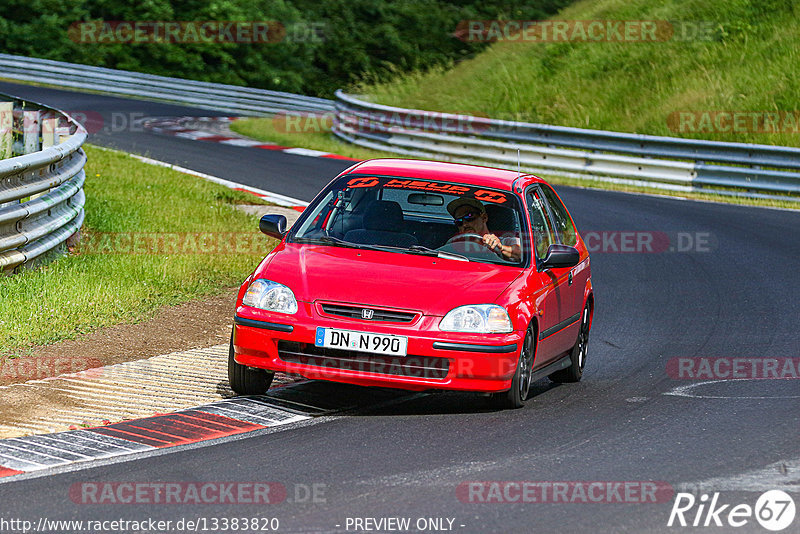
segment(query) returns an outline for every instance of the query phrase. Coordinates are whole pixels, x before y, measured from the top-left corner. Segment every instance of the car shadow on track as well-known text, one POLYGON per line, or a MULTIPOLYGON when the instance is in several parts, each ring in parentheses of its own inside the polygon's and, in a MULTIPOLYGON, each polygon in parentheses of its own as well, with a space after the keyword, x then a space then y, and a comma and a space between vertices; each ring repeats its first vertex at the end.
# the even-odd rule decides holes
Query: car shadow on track
POLYGON ((352 414, 358 416, 390 416, 423 415, 453 415, 504 412, 512 413, 535 407, 538 396, 562 386, 545 379, 532 383, 525 407, 520 410, 507 410, 497 407, 487 395, 469 392, 434 391, 426 392, 420 394, 408 393, 395 402, 369 407, 352 414))
MULTIPOLYGON (((498 412, 502 410, 495 407, 487 396, 478 393, 439 391, 416 392, 391 388, 365 387, 319 380, 308 380, 269 389, 266 395, 257 396, 259 401, 313 416, 331 415, 344 416, 444 415, 449 415, 498 412)), ((543 379, 531 384, 526 409, 535 406, 537 397, 562 385, 543 379)), ((219 382, 218 387, 221 392, 230 391, 227 382, 219 382)))

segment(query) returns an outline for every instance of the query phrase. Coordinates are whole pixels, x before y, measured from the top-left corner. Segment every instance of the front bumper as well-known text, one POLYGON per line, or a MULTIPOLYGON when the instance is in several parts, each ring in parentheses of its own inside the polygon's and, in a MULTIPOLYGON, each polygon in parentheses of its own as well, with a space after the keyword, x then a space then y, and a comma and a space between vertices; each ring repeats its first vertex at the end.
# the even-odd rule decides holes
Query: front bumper
POLYGON ((369 386, 391 387, 419 391, 431 389, 494 392, 509 390, 517 362, 525 330, 504 334, 470 334, 438 331, 439 317, 419 315, 412 323, 402 324, 330 317, 321 314, 313 303, 298 302, 299 310, 295 315, 278 314, 239 305, 236 311, 233 342, 236 362, 247 366, 282 372, 299 374, 307 378, 326 380, 369 386), (406 336, 408 340, 407 356, 385 356, 334 349, 324 349, 314 346, 316 327, 321 327, 406 336))

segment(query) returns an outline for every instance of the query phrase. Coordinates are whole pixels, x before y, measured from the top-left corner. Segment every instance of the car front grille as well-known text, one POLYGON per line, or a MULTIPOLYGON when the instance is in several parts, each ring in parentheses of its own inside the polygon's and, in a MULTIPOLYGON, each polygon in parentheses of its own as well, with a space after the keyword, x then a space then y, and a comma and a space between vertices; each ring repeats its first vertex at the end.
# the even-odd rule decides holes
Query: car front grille
POLYGON ((321 308, 324 314, 360 320, 381 322, 412 323, 417 316, 417 313, 372 308, 365 306, 355 306, 326 303, 322 303, 321 308), (369 319, 362 315, 363 310, 369 310, 373 313, 369 319))
POLYGON ((443 379, 447 376, 449 369, 449 360, 444 358, 413 356, 387 356, 346 350, 318 347, 312 344, 283 341, 278 342, 278 352, 280 359, 286 362, 340 370, 429 379, 443 379))

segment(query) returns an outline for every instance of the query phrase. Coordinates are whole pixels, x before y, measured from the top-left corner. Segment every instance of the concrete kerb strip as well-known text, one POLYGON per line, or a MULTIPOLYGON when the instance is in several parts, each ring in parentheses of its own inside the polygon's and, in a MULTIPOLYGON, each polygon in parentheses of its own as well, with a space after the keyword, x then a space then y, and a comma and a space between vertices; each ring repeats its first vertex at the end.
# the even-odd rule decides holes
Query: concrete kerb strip
MULTIPOLYGON (((234 395, 227 384, 227 367, 228 345, 224 344, 200 349, 193 349, 41 379, 0 387, 13 395, 6 395, 0 417, 0 438, 5 438, 64 431, 81 427, 99 426, 108 421, 119 421, 174 411, 229 398, 234 395), (29 404, 28 398, 48 399, 47 403, 29 404)), ((274 378, 277 385, 297 382, 295 378, 279 374, 274 378)))
MULTIPOLYGON (((378 408, 421 396, 398 390, 337 385, 333 394, 320 383, 277 372, 272 386, 266 395, 235 397, 225 381, 228 345, 218 345, 202 349, 194 349, 3 387, 27 389, 35 399, 48 392, 47 399, 62 404, 55 409, 42 408, 38 415, 22 414, 15 419, 6 417, 0 428, 0 464, 0 478, 19 476, 44 476, 51 470, 77 469, 80 463, 103 464, 157 454, 173 447, 191 448, 213 440, 217 442, 243 438, 247 433, 261 434, 329 420, 333 416, 367 406, 378 408)), ((16 415, 18 406, 3 406, 16 415)), ((29 399, 25 399, 25 407, 30 407, 29 399)))
MULTIPOLYGON (((226 382, 228 348, 226 344, 199 349, 194 349, 7 386, 1 389, 22 391, 25 408, 30 408, 27 397, 49 398, 49 405, 26 410, 12 402, 4 404, 4 416, 0 423, 0 455, 0 477, 15 475, 73 463, 198 442, 298 422, 323 413, 325 409, 294 402, 290 399, 269 396, 235 397, 226 382)), ((304 382, 301 378, 277 373, 270 394, 288 385, 304 382)))

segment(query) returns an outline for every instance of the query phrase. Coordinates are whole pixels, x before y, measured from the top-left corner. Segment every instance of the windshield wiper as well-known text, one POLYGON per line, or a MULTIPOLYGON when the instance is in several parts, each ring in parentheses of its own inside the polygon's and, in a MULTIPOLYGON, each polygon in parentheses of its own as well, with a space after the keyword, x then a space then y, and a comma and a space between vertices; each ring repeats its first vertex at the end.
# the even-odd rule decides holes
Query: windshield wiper
POLYGON ((467 257, 459 254, 441 251, 433 249, 420 245, 412 245, 406 249, 406 250, 447 259, 462 261, 471 261, 467 257))
POLYGON ((407 251, 414 252, 426 255, 438 256, 439 251, 420 245, 412 245, 403 250, 407 251))
POLYGON ((331 236, 319 236, 321 237, 307 238, 296 238, 294 242, 313 244, 322 244, 354 248, 364 248, 362 245, 344 240, 331 236))
POLYGON ((295 240, 298 242, 313 244, 322 244, 345 247, 354 248, 364 250, 389 251, 400 251, 404 250, 396 247, 358 243, 348 241, 332 236, 321 236, 313 238, 300 238, 295 240))
POLYGON ((412 245, 406 248, 384 245, 361 244, 343 240, 339 238, 331 236, 321 236, 312 238, 296 238, 294 242, 313 244, 322 244, 360 249, 393 252, 407 252, 432 256, 447 259, 462 261, 471 261, 467 257, 459 254, 441 251, 433 249, 420 245, 412 245))

